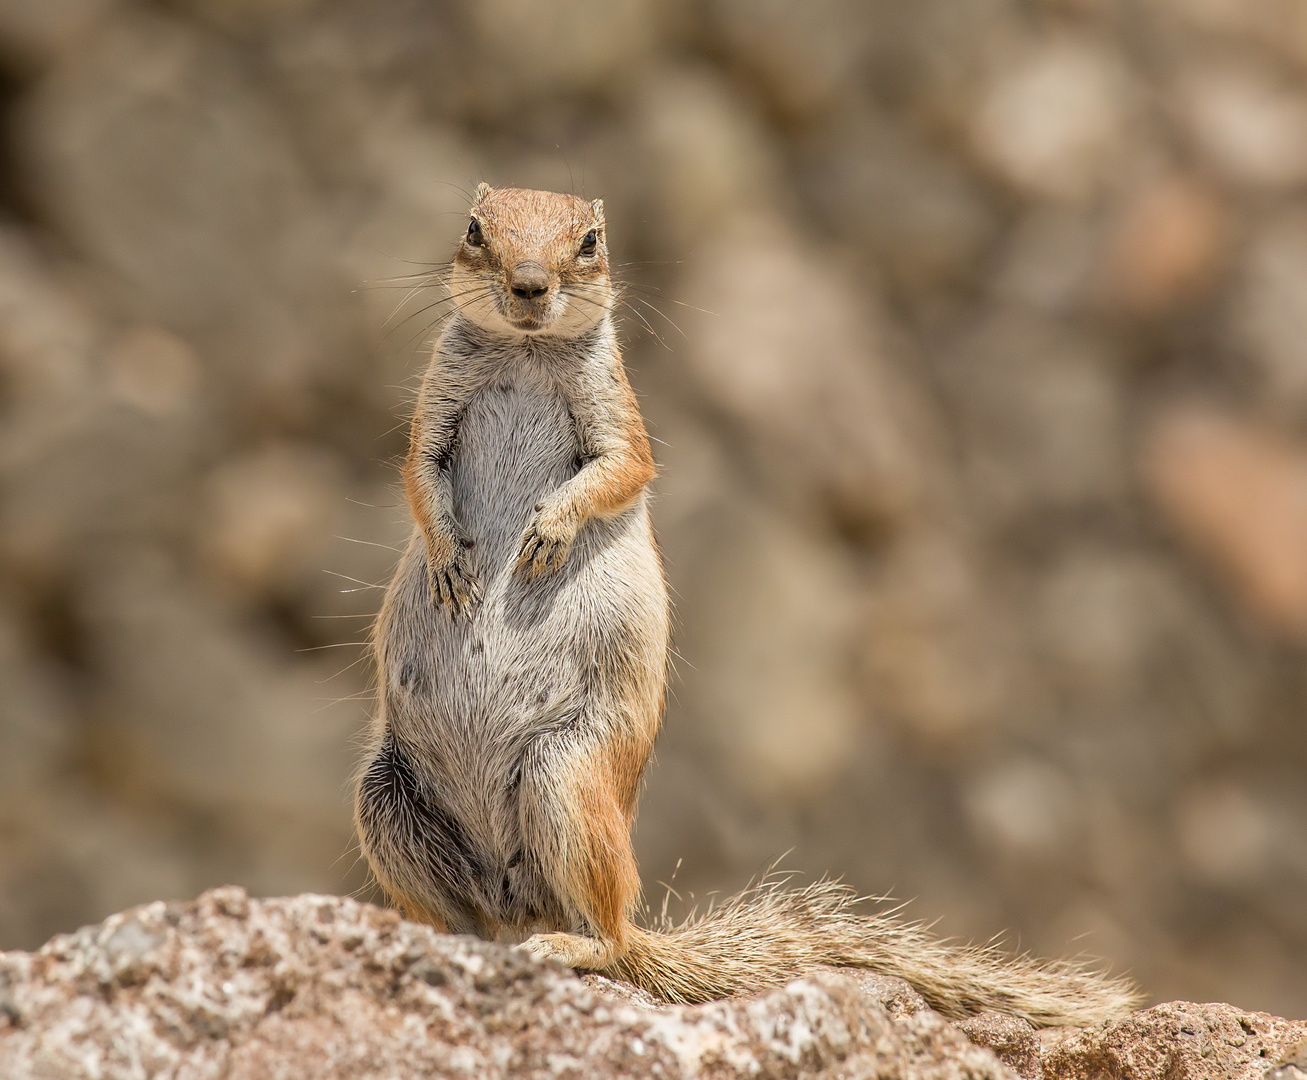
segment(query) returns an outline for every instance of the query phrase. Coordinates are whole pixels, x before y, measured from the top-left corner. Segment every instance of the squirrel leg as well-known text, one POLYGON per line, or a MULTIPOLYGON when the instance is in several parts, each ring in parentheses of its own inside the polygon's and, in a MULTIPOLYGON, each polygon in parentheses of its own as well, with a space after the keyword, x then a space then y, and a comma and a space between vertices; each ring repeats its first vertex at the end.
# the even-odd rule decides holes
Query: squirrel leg
POLYGON ((440 933, 448 933, 449 929, 446 922, 423 905, 408 900, 402 897, 396 897, 396 902, 404 917, 407 921, 422 923, 430 926, 440 933))
POLYGON ((442 469, 421 468, 416 466, 406 472, 413 514, 425 540, 428 571, 433 602, 453 617, 470 616, 481 598, 481 586, 471 566, 470 554, 472 542, 464 533, 453 514, 453 498, 449 475, 442 469))
POLYGON ((524 843, 533 850, 579 932, 540 933, 532 936, 520 947, 536 956, 553 958, 571 967, 593 970, 606 967, 627 952, 631 913, 639 900, 640 882, 630 839, 631 819, 613 777, 611 748, 578 746, 575 739, 544 738, 524 764, 519 795, 519 807, 524 843))
POLYGON ((425 382, 418 411, 415 415, 409 451, 403 471, 407 499, 415 521, 424 536, 433 602, 453 617, 470 616, 481 599, 481 585, 471 566, 470 551, 473 543, 464 533, 454 515, 452 486, 448 470, 456 436, 458 414, 454 410, 455 399, 444 397, 433 403, 426 401, 430 388, 425 382))
POLYGON ((598 392, 593 389, 572 404, 578 420, 588 433, 581 447, 587 460, 575 475, 536 505, 533 516, 519 543, 518 570, 529 578, 560 569, 579 530, 590 518, 611 518, 631 506, 655 475, 655 468, 635 399, 620 366, 601 382, 598 392))

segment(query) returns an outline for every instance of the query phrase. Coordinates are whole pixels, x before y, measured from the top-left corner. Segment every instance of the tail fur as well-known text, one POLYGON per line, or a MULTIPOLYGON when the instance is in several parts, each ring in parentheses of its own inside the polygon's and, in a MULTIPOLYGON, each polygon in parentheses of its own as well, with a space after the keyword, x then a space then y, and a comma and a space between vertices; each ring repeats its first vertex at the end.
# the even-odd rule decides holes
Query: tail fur
POLYGON ((829 880, 791 891, 774 880, 755 887, 660 933, 632 927, 629 951, 603 972, 634 984, 666 1002, 696 1004, 780 985, 821 968, 854 967, 904 979, 937 1011, 954 1020, 988 1009, 1025 1018, 1037 1027, 1064 1025, 1089 1026, 1120 1015, 1140 1003, 1137 991, 1128 979, 1101 974, 1078 963, 1005 955, 995 946, 954 946, 932 938, 920 924, 901 921, 895 914, 859 915, 850 910, 857 898, 851 889, 829 880))

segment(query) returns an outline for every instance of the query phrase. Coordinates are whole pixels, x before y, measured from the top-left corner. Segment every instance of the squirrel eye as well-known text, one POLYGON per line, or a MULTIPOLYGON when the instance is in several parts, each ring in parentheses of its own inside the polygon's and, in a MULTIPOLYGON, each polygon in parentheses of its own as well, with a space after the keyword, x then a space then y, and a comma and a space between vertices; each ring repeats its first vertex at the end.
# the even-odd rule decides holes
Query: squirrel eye
POLYGON ((480 247, 484 245, 484 241, 480 224, 474 217, 470 222, 466 236, 467 243, 473 246, 480 247))
POLYGON ((597 231, 592 229, 586 234, 581 243, 579 251, 580 255, 591 255, 595 253, 597 246, 597 231))

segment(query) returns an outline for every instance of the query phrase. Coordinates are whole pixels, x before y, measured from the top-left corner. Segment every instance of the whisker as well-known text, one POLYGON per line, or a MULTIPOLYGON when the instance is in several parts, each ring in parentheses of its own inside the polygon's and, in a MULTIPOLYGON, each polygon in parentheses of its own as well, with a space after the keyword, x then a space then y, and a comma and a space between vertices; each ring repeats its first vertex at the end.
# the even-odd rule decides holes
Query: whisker
MULTIPOLYGON (((413 319, 442 305, 464 299, 469 304, 475 303, 493 293, 493 287, 482 286, 449 295, 424 306, 406 317, 386 330, 386 337, 397 332, 413 319)), ((425 327, 419 334, 409 338, 405 343, 404 348, 410 346, 414 341, 428 333, 440 321, 438 319, 425 327)), ((448 312, 442 314, 442 318, 456 310, 458 306, 455 302, 448 312)))
POLYGON ((369 583, 342 573, 327 569, 323 569, 323 572, 354 583, 365 588, 376 589, 384 589, 386 586, 373 583, 369 583))
POLYGON ((469 204, 469 205, 475 201, 474 194, 459 186, 450 182, 437 180, 436 183, 446 187, 462 195, 469 204))
POLYGON ((410 301, 421 292, 424 287, 423 285, 417 285, 410 288, 405 295, 395 306, 387 317, 383 322, 382 326, 383 332, 391 322, 410 301))
POLYGON ((402 549, 390 545, 339 535, 334 538, 353 543, 380 548, 400 554, 402 554, 402 549))
MULTIPOLYGON (((411 347, 415 341, 429 337, 434 329, 457 312, 461 311, 465 318, 472 318, 467 309, 454 305, 443 312, 419 331, 416 335, 410 336, 402 348, 407 349, 411 347)), ((494 288, 487 288, 479 293, 469 290, 458 295, 455 299, 463 299, 469 297, 466 302, 468 306, 474 305, 485 299, 494 295, 494 288)), ((476 324, 484 329, 484 323, 476 318, 476 324)), ((437 305, 430 305, 426 310, 437 305)))
POLYGON ((679 325, 656 306, 648 301, 638 297, 634 297, 633 300, 649 310, 663 318, 667 323, 683 337, 687 336, 679 325))
POLYGON ((459 297, 452 294, 440 298, 411 313, 394 325, 390 325, 391 321, 417 292, 413 291, 399 303, 383 325, 383 330, 388 334, 401 328, 412 319, 438 306, 457 300, 459 297))
POLYGON ((418 279, 439 279, 452 272, 453 268, 453 260, 447 260, 439 263, 411 263, 411 265, 425 266, 430 268, 414 273, 384 278, 368 279, 362 284, 369 285, 385 284, 396 282, 418 279))

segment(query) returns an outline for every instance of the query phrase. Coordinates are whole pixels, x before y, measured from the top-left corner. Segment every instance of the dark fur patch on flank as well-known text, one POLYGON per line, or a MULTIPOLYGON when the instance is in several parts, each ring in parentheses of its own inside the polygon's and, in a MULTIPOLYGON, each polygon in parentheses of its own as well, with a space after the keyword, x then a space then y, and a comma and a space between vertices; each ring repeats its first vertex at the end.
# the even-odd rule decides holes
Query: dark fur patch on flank
POLYGON ((359 825, 383 850, 378 851, 385 861, 421 867, 424 879, 438 884, 444 910, 454 903, 466 922, 453 930, 482 926, 487 914, 475 885, 495 878, 489 861, 475 845, 458 819, 440 803, 435 794, 423 788, 407 756, 389 734, 360 780, 358 793, 359 825))

